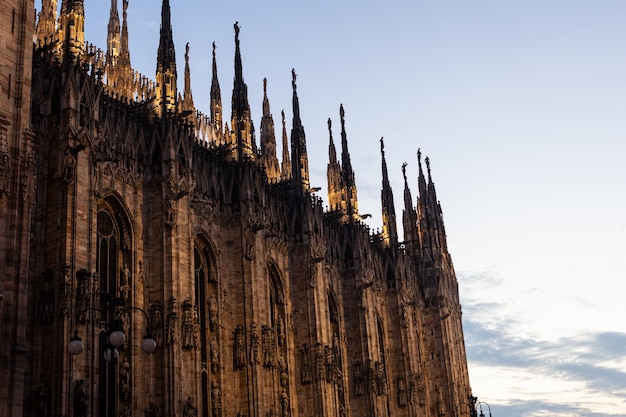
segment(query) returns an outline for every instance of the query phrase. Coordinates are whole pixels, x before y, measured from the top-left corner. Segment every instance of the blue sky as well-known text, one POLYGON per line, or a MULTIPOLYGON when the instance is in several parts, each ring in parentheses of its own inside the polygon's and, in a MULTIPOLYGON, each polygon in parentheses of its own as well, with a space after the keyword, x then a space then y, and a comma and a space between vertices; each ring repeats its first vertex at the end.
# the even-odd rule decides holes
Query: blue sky
MULTIPOLYGON (((291 123, 291 68, 296 68, 302 117, 307 136, 312 186, 322 186, 321 196, 326 197, 327 117, 338 127, 339 104, 345 107, 347 132, 362 213, 371 213, 370 226, 380 227, 380 170, 379 137, 385 136, 385 148, 399 219, 403 205, 401 165, 405 160, 414 196, 417 192, 417 148, 430 157, 460 286, 470 377, 475 396, 491 405, 494 416, 626 416, 626 309, 624 301, 626 270, 626 29, 626 0, 429 1, 320 1, 312 2, 171 0, 179 76, 183 73, 184 44, 189 41, 194 100, 197 107, 208 114, 212 41, 216 42, 219 75, 225 108, 230 102, 233 74, 233 22, 240 21, 244 73, 255 123, 259 129, 263 78, 268 77, 268 94, 276 125, 280 126, 280 109, 285 109, 291 123)), ((160 0, 130 0, 129 19, 131 58, 134 68, 154 79, 160 18, 160 0)), ((110 2, 85 0, 87 40, 105 48, 110 2)))

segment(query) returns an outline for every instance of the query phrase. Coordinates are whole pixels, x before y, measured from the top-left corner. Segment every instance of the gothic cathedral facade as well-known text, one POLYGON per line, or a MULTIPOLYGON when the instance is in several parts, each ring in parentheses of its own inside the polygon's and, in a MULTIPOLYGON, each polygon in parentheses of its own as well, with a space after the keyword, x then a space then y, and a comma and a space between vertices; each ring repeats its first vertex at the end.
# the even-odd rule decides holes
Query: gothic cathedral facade
POLYGON ((364 224, 358 210, 357 190, 351 165, 342 107, 340 111, 341 156, 336 152, 329 119, 328 210, 310 186, 306 139, 300 116, 295 71, 292 79, 293 103, 290 133, 282 113, 282 131, 277 134, 265 94, 258 146, 251 117, 239 45, 239 26, 235 24, 234 80, 230 121, 224 118, 214 48, 210 115, 196 111, 191 93, 189 67, 185 67, 183 93, 179 95, 169 0, 163 0, 156 75, 153 80, 132 70, 128 47, 127 0, 122 0, 120 17, 117 0, 112 0, 106 52, 85 41, 84 0, 44 0, 37 19, 33 0, 3 0, 0 6, 0 382, 0 415, 14 417, 167 417, 470 416, 472 404, 457 284, 428 159, 423 170, 419 152, 418 196, 414 201, 405 178, 402 243, 398 237, 395 210, 381 138, 383 230, 375 233, 364 224), (126 337, 113 347, 111 334, 119 329, 126 337), (68 353, 69 342, 80 344, 80 352, 68 353), (156 345, 143 350, 146 340, 156 345))

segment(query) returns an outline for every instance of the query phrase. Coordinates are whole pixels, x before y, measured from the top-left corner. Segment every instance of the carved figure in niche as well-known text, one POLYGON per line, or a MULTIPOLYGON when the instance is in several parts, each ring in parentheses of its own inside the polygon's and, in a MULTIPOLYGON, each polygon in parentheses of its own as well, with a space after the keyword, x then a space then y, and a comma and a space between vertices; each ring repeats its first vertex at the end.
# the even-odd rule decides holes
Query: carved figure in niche
POLYGON ((195 346, 195 321, 193 316, 192 305, 188 299, 183 302, 183 312, 182 335, 182 349, 186 351, 192 350, 195 346))
POLYGON ((88 409, 88 403, 89 401, 84 378, 75 382, 74 391, 73 405, 74 417, 87 417, 88 409))
POLYGON ((235 329, 233 333, 233 337, 234 341, 233 346, 233 366, 234 370, 238 370, 246 366, 246 350, 245 345, 244 330, 242 325, 238 325, 235 329))
POLYGON ((210 349, 210 361, 211 371, 214 375, 218 372, 219 368, 219 360, 220 358, 219 347, 215 337, 213 337, 209 343, 210 349))
POLYGON ((271 368, 275 367, 276 351, 276 342, 275 333, 274 329, 268 326, 264 325, 262 327, 262 341, 263 365, 267 368, 271 368))
POLYGON ((71 277, 71 268, 68 264, 64 265, 63 278, 63 285, 62 290, 63 288, 61 311, 61 316, 64 318, 69 318, 70 314, 70 307, 71 303, 70 299, 71 277))
POLYGON ((278 317, 277 327, 278 333, 278 345, 282 347, 283 345, 284 347, 286 339, 285 324, 284 318, 282 315, 278 317))
POLYGON ((217 328, 218 322, 218 304, 216 299, 212 294, 207 301, 209 312, 209 318, 210 330, 214 332, 217 328))
POLYGON ((212 412, 212 417, 220 417, 221 413, 221 392, 219 384, 214 380, 212 380, 211 385, 211 390, 212 412))
POLYGON ((131 406, 127 405, 122 411, 120 414, 120 417, 132 417, 132 410, 131 406))
POLYGON ((250 363, 255 364, 259 363, 259 336, 257 330, 257 326, 254 321, 250 326, 250 334, 249 338, 250 348, 250 363))
POLYGON ((335 368, 334 357, 333 350, 331 346, 324 346, 324 354, 326 373, 326 381, 330 383, 333 379, 335 368))
POLYGON ((125 358, 121 365, 119 370, 120 388, 120 397, 122 401, 128 401, 130 398, 130 380, 131 380, 130 376, 131 370, 130 365, 127 358, 125 358))
POLYGON ((47 323, 51 322, 54 314, 54 304, 53 306, 54 297, 52 285, 53 275, 52 271, 48 269, 42 275, 43 280, 43 284, 40 291, 40 301, 41 305, 40 314, 40 321, 43 323, 47 323))
POLYGON ((353 364, 354 374, 354 392, 356 397, 363 395, 365 391, 364 384, 363 372, 362 368, 362 364, 359 360, 353 364))
POLYGON ((253 260, 255 259, 254 240, 255 238, 253 233, 251 230, 247 230, 244 235, 243 238, 244 252, 244 256, 249 260, 253 260))
POLYGON ((385 395, 386 391, 386 376, 383 362, 376 361, 375 366, 375 371, 376 393, 378 395, 385 395))
POLYGON ((177 322, 176 301, 175 297, 168 300, 168 309, 166 327, 166 344, 170 345, 174 345, 176 342, 177 322))
POLYGON ((308 266, 307 271, 308 280, 307 278, 308 285, 312 288, 315 288, 317 284, 317 277, 318 263, 311 261, 308 266))
POLYGON ((37 409, 39 417, 48 417, 49 403, 49 399, 50 395, 47 386, 42 382, 39 387, 37 394, 37 409))
POLYGON ((125 262, 123 266, 120 270, 120 284, 121 286, 125 286, 130 285, 131 272, 126 263, 125 262))
POLYGON ((281 354, 278 360, 278 366, 280 381, 280 383, 282 387, 286 387, 287 385, 288 380, 287 363, 284 354, 281 354))
POLYGON ((163 342, 163 320, 161 302, 155 302, 151 304, 150 311, 150 326, 152 331, 152 335, 158 347, 162 346, 163 342))
POLYGON ((129 296, 130 290, 130 278, 131 274, 127 264, 123 264, 125 265, 120 269, 120 286, 119 290, 122 297, 124 301, 127 301, 129 296))
POLYGON ((164 212, 165 219, 165 223, 169 228, 173 228, 176 224, 176 210, 171 200, 166 200, 165 207, 165 214, 164 212))
POLYGON ((333 347, 334 363, 334 370, 338 379, 341 379, 342 371, 343 368, 342 363, 341 350, 339 338, 336 333, 333 336, 333 344, 332 349, 333 347))
POLYGON ((406 384, 403 377, 398 377, 397 382, 398 397, 397 399, 399 408, 400 407, 406 407, 408 403, 407 391, 406 384))
POLYGON ((72 182, 75 178, 76 164, 76 158, 72 153, 70 149, 66 149, 62 162, 62 180, 68 184, 72 182))
POLYGON ((143 285, 145 284, 145 273, 143 263, 143 261, 139 261, 138 263, 137 282, 138 282, 143 285))
POLYGON ((408 328, 408 315, 407 311, 408 307, 407 304, 402 304, 400 314, 400 322, 402 327, 407 328, 408 328))
POLYGON ((290 409, 290 401, 287 393, 284 389, 281 394, 281 403, 282 417, 289 417, 291 416, 290 409))
POLYGON ((130 332, 130 316, 129 312, 125 312, 127 313, 122 314, 120 318, 122 323, 122 327, 123 331, 126 336, 125 342, 122 346, 122 350, 127 350, 129 345, 130 337, 129 338, 130 332))
POLYGON ((162 416, 162 412, 159 406, 153 402, 150 402, 148 407, 149 408, 145 410, 145 416, 148 417, 160 417, 162 416))
POLYGON ((196 417, 197 415, 197 409, 193 404, 193 399, 189 396, 186 401, 183 410, 183 417, 196 417))
POLYGON ((299 350, 300 355, 301 353, 301 367, 300 371, 301 381, 302 384, 309 384, 312 380, 312 372, 310 360, 310 350, 307 344, 303 343, 299 350))
POLYGON ((326 376, 325 358, 324 347, 321 343, 317 343, 314 347, 315 361, 315 380, 325 380, 326 376))

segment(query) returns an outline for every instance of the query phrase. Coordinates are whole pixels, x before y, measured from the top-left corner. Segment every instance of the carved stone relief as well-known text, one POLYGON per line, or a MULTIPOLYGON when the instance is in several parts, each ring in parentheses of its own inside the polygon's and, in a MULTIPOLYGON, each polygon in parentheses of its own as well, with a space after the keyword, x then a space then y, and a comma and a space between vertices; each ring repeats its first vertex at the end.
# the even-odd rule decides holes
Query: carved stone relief
POLYGON ((244 329, 242 325, 238 325, 233 332, 233 369, 236 371, 246 366, 246 351, 245 342, 244 329))

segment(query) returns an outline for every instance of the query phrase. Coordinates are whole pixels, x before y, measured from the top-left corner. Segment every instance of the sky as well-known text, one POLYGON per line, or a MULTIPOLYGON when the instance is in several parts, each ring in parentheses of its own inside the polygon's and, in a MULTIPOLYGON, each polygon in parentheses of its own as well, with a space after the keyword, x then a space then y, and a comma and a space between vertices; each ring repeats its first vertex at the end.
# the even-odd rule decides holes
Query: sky
MULTIPOLYGON (((258 138, 264 77, 268 79, 268 95, 276 127, 280 127, 280 111, 284 108, 291 125, 291 68, 296 68, 302 120, 306 131, 312 187, 321 187, 319 195, 326 199, 328 150, 327 118, 333 119, 334 137, 339 137, 339 105, 344 104, 350 154, 357 181, 360 212, 373 214, 367 221, 374 230, 381 226, 380 194, 381 182, 379 137, 383 137, 397 216, 401 220, 403 183, 401 166, 404 161, 414 197, 417 193, 417 148, 429 157, 459 283, 470 380, 475 395, 492 409, 493 416, 529 417, 626 416, 626 176, 626 0, 510 0, 396 0, 238 1, 171 0, 173 29, 181 89, 185 43, 189 41, 193 96, 197 108, 208 115, 211 68, 211 42, 216 41, 218 66, 225 115, 229 115, 233 76, 234 22, 239 21, 243 69, 258 138)), ((161 0, 130 0, 128 13, 132 67, 154 80, 160 21, 161 0)), ((87 40, 105 49, 110 2, 85 0, 87 40)))

